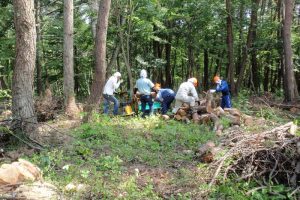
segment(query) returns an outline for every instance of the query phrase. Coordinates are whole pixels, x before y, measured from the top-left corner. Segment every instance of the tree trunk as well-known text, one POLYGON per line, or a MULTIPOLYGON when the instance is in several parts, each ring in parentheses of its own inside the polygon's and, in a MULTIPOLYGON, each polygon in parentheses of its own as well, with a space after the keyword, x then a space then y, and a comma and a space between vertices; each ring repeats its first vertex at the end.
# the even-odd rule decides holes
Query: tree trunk
MULTIPOLYGON (((120 43, 123 57, 126 67, 127 71, 129 87, 130 95, 130 97, 133 97, 133 91, 134 87, 132 73, 131 69, 130 56, 130 46, 129 44, 130 42, 131 27, 132 23, 130 18, 128 21, 127 27, 128 29, 126 40, 125 42, 124 40, 124 31, 123 31, 121 26, 124 24, 125 24, 125 19, 119 12, 118 14, 119 17, 118 22, 118 26, 120 30, 119 35, 120 39, 120 43), (126 51, 125 48, 125 44, 126 46, 126 51)), ((129 2, 129 10, 130 14, 129 15, 131 16, 133 11, 132 9, 131 0, 129 2)))
POLYGON ((260 1, 261 0, 252 0, 252 7, 251 20, 247 38, 247 42, 244 48, 243 47, 241 63, 239 69, 240 67, 240 71, 236 85, 235 92, 237 94, 243 82, 244 78, 245 71, 246 69, 247 61, 249 50, 253 43, 253 31, 255 31, 257 26, 257 12, 260 1))
MULTIPOLYGON (((238 56, 235 66, 236 70, 236 74, 237 76, 240 72, 240 69, 242 57, 242 48, 243 44, 242 46, 243 36, 243 31, 244 25, 243 27, 244 15, 244 1, 242 1, 244 0, 240 1, 239 20, 239 39, 237 51, 238 56)), ((233 89, 232 91, 234 91, 233 89)))
MULTIPOLYGON (((118 56, 119 56, 119 54, 121 47, 120 43, 117 43, 117 45, 114 50, 112 54, 112 56, 107 66, 106 79, 111 75, 113 70, 113 66, 116 64, 118 56)), ((119 71, 119 69, 116 70, 119 71)))
POLYGON ((168 35, 167 37, 168 43, 166 44, 165 45, 166 60, 165 75, 166 76, 165 87, 171 87, 172 85, 172 81, 171 64, 171 45, 172 39, 171 35, 168 35))
POLYGON ((226 0, 227 21, 227 45, 228 63, 228 73, 227 78, 231 86, 231 90, 235 91, 234 86, 234 51, 233 46, 234 44, 233 39, 232 20, 231 14, 232 16, 231 9, 231 0, 226 0))
POLYGON ((16 34, 16 56, 14 69, 13 73, 12 92, 12 106, 13 118, 16 119, 15 124, 16 128, 20 128, 24 130, 29 136, 33 136, 33 124, 37 122, 37 121, 34 109, 34 101, 33 97, 34 93, 33 89, 34 73, 36 54, 36 29, 35 25, 34 4, 34 0, 13 0, 14 11, 14 15, 16 34))
POLYGON ((96 42, 95 48, 96 60, 95 72, 94 73, 93 80, 91 88, 91 95, 89 96, 88 103, 91 106, 95 108, 100 104, 100 97, 101 97, 105 81, 106 69, 106 43, 108 24, 109 12, 111 4, 111 0, 101 0, 99 7, 99 11, 97 23, 96 42))
POLYGON ((187 78, 193 77, 194 75, 194 71, 193 73, 194 67, 194 49, 192 44, 189 44, 188 47, 188 74, 187 78))
POLYGON ((283 38, 284 46, 285 68, 284 81, 286 82, 287 90, 285 90, 285 101, 287 102, 291 102, 295 100, 299 97, 297 86, 295 79, 295 75, 293 69, 292 53, 291 40, 291 30, 292 20, 293 14, 294 0, 286 0, 284 1, 285 9, 284 17, 283 30, 283 38))
POLYGON ((92 35, 94 39, 96 38, 97 26, 97 16, 99 12, 99 0, 92 0, 90 7, 91 7, 92 12, 96 14, 96 15, 95 19, 92 14, 91 18, 91 23, 92 35))
POLYGON ((264 90, 265 92, 269 91, 269 79, 270 69, 269 65, 270 63, 271 55, 268 55, 266 63, 267 63, 264 69, 264 90))
POLYGON ((203 86, 205 91, 208 90, 208 86, 209 86, 208 82, 209 78, 209 57, 208 50, 206 49, 204 49, 204 71, 203 86))
POLYGON ((41 53, 42 55, 42 48, 40 48, 42 43, 41 38, 41 7, 40 2, 39 0, 35 0, 35 11, 36 29, 36 36, 37 34, 36 41, 37 46, 36 57, 36 66, 37 84, 37 92, 40 97, 42 94, 43 89, 42 76, 42 67, 41 62, 42 58, 41 53))
POLYGON ((79 111, 75 102, 74 83, 74 56, 73 35, 73 0, 64 0, 64 60, 64 87, 65 109, 65 113, 72 118, 76 118, 78 116, 79 112, 79 111))

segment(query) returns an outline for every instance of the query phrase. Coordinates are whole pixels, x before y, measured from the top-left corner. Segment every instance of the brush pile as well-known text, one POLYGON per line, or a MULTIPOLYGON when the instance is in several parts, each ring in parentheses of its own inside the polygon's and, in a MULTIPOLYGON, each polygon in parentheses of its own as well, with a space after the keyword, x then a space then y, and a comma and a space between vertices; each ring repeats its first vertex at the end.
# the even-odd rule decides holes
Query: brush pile
POLYGON ((223 177, 224 180, 230 175, 234 174, 239 177, 237 181, 242 180, 255 180, 263 185, 267 185, 271 182, 278 184, 282 184, 294 187, 299 186, 300 178, 300 138, 295 135, 296 134, 297 126, 292 122, 261 133, 251 134, 243 134, 239 133, 235 134, 229 134, 225 140, 228 141, 222 145, 231 147, 223 157, 213 162, 211 166, 215 172, 210 184, 213 185, 218 177, 223 177), (224 163, 228 163, 230 160, 230 164, 225 166, 224 163))

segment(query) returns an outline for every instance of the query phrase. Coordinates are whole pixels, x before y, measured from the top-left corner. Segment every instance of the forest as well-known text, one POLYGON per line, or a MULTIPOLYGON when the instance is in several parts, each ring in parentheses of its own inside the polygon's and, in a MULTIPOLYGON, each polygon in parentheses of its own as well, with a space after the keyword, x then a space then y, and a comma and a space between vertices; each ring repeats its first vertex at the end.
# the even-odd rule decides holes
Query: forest
POLYGON ((300 199, 300 132, 297 126, 300 122, 300 0, 88 0, 0 0, 0 199, 252 199, 300 199))

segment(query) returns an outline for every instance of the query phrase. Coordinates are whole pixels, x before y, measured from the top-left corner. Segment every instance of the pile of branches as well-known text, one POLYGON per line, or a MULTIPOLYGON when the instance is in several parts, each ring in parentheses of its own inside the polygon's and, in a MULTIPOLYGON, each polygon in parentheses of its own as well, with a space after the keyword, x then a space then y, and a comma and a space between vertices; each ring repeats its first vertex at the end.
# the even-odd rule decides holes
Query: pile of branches
POLYGON ((212 93, 207 93, 205 98, 197 102, 195 106, 194 107, 190 107, 189 105, 184 103, 179 109, 174 117, 174 119, 178 120, 179 121, 189 122, 191 121, 198 124, 206 124, 213 123, 215 127, 212 129, 218 133, 222 132, 224 128, 220 120, 222 118, 226 118, 230 125, 240 125, 241 123, 242 118, 242 114, 238 109, 232 108, 227 108, 223 109, 220 107, 218 107, 219 99, 215 100, 212 93))
POLYGON ((234 174, 241 178, 238 180, 255 180, 260 183, 262 179, 266 185, 271 181, 278 184, 283 184, 292 187, 296 187, 300 180, 300 138, 295 135, 297 126, 291 122, 262 133, 252 134, 245 134, 247 135, 240 134, 228 136, 229 143, 233 144, 231 148, 222 158, 213 162, 211 166, 216 170, 210 184, 210 185, 214 184, 218 176, 221 174, 224 180, 230 175, 234 174), (231 164, 226 166, 224 164, 226 160, 232 160, 231 164))

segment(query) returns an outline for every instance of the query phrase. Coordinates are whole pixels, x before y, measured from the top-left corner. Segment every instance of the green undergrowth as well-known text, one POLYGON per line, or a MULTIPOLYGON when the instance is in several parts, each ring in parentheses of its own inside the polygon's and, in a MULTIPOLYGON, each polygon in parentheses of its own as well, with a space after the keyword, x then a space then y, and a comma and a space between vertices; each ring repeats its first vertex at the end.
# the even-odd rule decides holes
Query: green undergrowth
MULTIPOLYGON (((54 149, 36 154, 30 159, 42 169, 46 180, 55 184, 68 196, 73 199, 162 199, 161 190, 160 193, 157 183, 153 180, 155 175, 150 173, 143 176, 143 185, 137 181, 140 180, 139 171, 163 171, 167 174, 163 184, 166 185, 176 185, 177 189, 181 187, 185 188, 188 183, 193 183, 196 188, 202 183, 195 182, 195 172, 191 171, 192 166, 197 167, 198 162, 195 160, 193 152, 202 144, 210 140, 216 142, 216 137, 210 127, 191 124, 184 124, 172 120, 168 121, 164 121, 157 117, 151 117, 147 119, 118 117, 112 118, 100 115, 95 117, 95 122, 83 124, 72 133, 75 138, 74 142, 63 147, 54 149), (65 186, 70 183, 79 184, 83 184, 89 186, 83 191, 79 192, 65 191, 65 186), (182 177, 178 174, 184 172, 191 175, 182 177)), ((179 199, 189 199, 193 195, 188 191, 184 190, 175 194, 169 194, 170 198, 179 199)))
POLYGON ((295 189, 287 187, 283 185, 278 185, 271 183, 267 185, 261 186, 253 181, 248 182, 246 181, 242 181, 236 182, 233 177, 231 180, 226 181, 226 182, 215 187, 212 192, 209 199, 212 200, 228 199, 233 200, 298 200, 300 197, 300 193, 295 190, 295 189))
MULTIPOLYGON (((239 109, 242 113, 253 116, 259 118, 263 118, 266 120, 281 124, 285 123, 289 121, 294 121, 298 118, 287 111, 278 108, 272 107, 270 107, 267 103, 255 104, 254 104, 249 100, 252 94, 250 91, 243 90, 239 92, 238 96, 233 97, 232 100, 233 107, 239 109)), ((282 99, 282 96, 274 96, 278 99, 282 99)))

